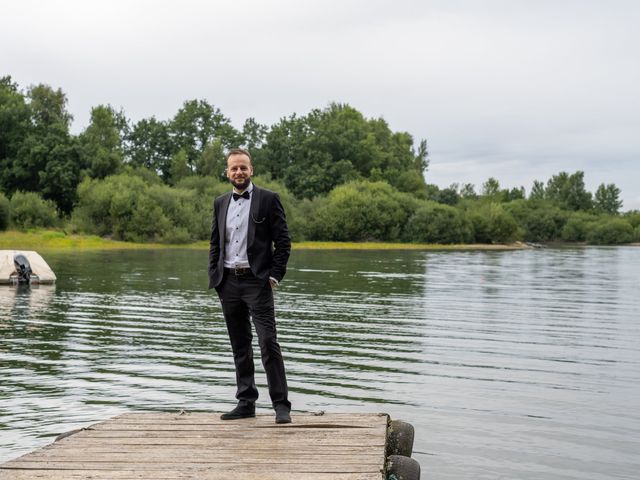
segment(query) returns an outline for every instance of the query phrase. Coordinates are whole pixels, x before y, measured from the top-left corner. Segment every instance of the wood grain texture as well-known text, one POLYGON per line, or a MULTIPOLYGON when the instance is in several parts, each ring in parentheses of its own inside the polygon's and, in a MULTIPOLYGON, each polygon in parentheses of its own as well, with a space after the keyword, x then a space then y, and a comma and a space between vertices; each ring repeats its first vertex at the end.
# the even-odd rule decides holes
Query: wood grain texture
POLYGON ((386 414, 359 414, 293 415, 293 424, 275 425, 273 415, 259 415, 254 418, 223 422, 217 413, 184 413, 180 414, 152 412, 148 413, 127 413, 91 426, 36 451, 0 465, 0 480, 62 479, 129 480, 196 478, 206 480, 237 478, 252 480, 379 480, 383 478, 386 435, 389 419, 386 414))

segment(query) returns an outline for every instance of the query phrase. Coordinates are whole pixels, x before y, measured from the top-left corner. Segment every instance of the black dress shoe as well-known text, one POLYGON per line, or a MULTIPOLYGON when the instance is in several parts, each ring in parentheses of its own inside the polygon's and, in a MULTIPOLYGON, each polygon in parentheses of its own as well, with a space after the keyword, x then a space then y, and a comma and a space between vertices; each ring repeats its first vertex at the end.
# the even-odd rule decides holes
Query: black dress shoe
POLYGON ((290 414, 290 411, 287 407, 283 406, 276 406, 275 409, 276 413, 275 422, 277 424, 285 424, 290 423, 292 422, 290 414))
POLYGON ((255 417, 255 404, 246 405, 242 405, 238 404, 234 409, 229 412, 223 413, 220 418, 223 420, 232 420, 246 418, 255 417))

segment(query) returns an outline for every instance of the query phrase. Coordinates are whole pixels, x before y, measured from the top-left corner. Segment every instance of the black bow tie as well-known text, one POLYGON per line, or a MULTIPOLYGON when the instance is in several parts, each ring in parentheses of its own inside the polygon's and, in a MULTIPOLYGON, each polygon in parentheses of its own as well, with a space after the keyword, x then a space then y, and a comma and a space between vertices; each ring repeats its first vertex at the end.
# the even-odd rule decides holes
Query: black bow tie
POLYGON ((241 194, 235 193, 234 191, 233 195, 232 193, 234 201, 236 201, 241 198, 243 198, 249 200, 250 198, 250 192, 248 191, 246 191, 241 194))

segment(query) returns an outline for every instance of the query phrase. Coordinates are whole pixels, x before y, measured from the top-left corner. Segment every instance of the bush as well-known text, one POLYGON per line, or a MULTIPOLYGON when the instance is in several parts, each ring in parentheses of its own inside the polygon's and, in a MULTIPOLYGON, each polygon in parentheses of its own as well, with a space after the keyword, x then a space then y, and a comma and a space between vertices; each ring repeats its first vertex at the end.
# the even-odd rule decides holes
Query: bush
POLYGON ((415 209, 416 201, 412 196, 398 192, 385 182, 379 182, 357 181, 336 187, 329 194, 327 199, 319 207, 316 218, 309 220, 315 222, 312 228, 319 240, 354 241, 395 241, 399 240, 409 217, 415 209))
POLYGON ((8 229, 10 210, 10 203, 8 199, 0 192, 0 231, 8 229))
POLYGON ((505 211, 501 204, 490 202, 492 203, 481 203, 468 211, 467 216, 473 227, 475 243, 509 243, 519 238, 521 234, 517 224, 512 215, 505 211))
POLYGON ((10 219, 12 224, 18 228, 23 229, 52 227, 57 225, 58 219, 57 211, 54 202, 42 199, 39 194, 32 192, 24 192, 18 191, 11 196, 10 207, 10 219))
POLYGON ((624 214, 623 218, 629 222, 634 228, 636 228, 640 227, 640 211, 636 210, 633 210, 628 212, 624 214))
POLYGON ((575 212, 570 215, 569 218, 563 228, 561 234, 562 241, 573 242, 582 242, 586 241, 588 233, 597 221, 597 217, 593 215, 582 212, 575 212))
POLYGON ((468 220, 464 217, 462 213, 455 208, 450 206, 428 201, 419 206, 409 220, 405 233, 405 238, 410 241, 419 242, 448 244, 449 243, 465 243, 471 241, 473 236, 472 232, 472 228, 468 220))
POLYGON ((559 239, 563 228, 567 220, 567 213, 559 209, 558 207, 545 202, 530 201, 522 199, 513 201, 505 205, 505 209, 511 214, 516 221, 518 225, 523 231, 523 236, 524 240, 536 242, 543 241, 549 241, 559 239))
POLYGON ((631 224, 623 218, 605 218, 593 226, 587 234, 587 240, 589 244, 608 245, 628 243, 634 241, 634 230, 631 224))
POLYGON ((168 228, 169 222, 159 206, 152 201, 149 194, 150 185, 140 176, 129 176, 125 174, 109 176, 103 180, 86 179, 78 186, 78 205, 73 213, 72 222, 73 227, 86 233, 91 233, 99 235, 113 235, 116 239, 137 241, 156 240, 168 228))

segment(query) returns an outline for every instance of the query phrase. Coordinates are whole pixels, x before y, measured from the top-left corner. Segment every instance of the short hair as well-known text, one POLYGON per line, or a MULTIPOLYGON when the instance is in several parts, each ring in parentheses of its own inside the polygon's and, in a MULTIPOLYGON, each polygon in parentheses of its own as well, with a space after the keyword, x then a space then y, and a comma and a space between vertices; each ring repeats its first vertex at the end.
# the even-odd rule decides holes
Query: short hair
POLYGON ((252 158, 250 153, 247 149, 241 148, 237 147, 239 148, 233 148, 228 151, 226 157, 225 161, 228 162, 228 160, 232 155, 236 155, 240 154, 245 155, 249 158, 251 163, 252 163, 252 158))

